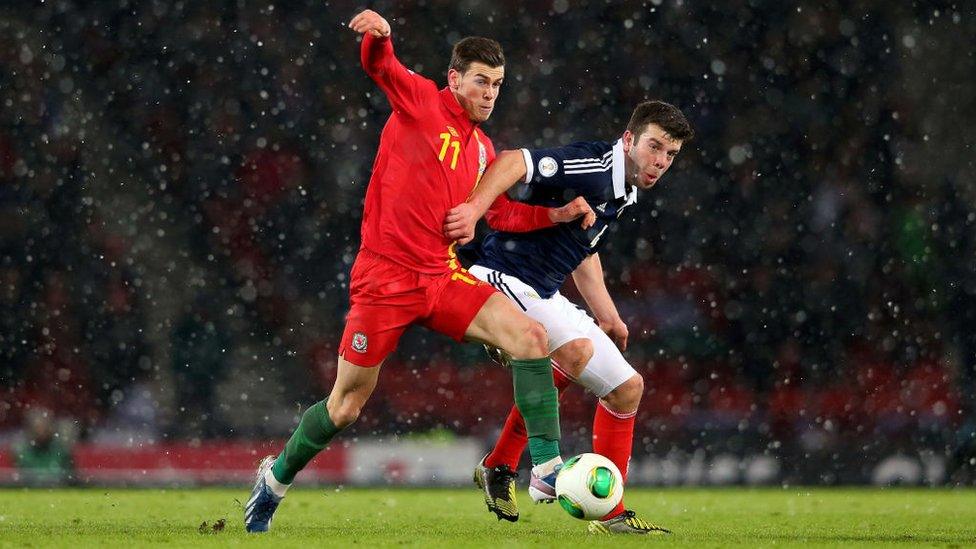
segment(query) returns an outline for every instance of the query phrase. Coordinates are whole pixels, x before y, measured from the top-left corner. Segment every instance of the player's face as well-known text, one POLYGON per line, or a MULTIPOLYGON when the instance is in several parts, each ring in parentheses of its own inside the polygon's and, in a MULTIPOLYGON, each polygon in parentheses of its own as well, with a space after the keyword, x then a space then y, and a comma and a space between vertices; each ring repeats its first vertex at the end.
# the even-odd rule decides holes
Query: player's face
POLYGON ((655 185, 669 168, 677 154, 681 150, 682 141, 674 139, 658 125, 652 123, 638 136, 627 130, 623 136, 623 145, 627 160, 627 174, 630 182, 643 190, 649 189, 655 185))
POLYGON ((453 69, 448 72, 449 86, 472 121, 478 123, 486 121, 492 112, 504 78, 504 67, 490 67, 479 62, 472 62, 465 73, 461 73, 453 69))

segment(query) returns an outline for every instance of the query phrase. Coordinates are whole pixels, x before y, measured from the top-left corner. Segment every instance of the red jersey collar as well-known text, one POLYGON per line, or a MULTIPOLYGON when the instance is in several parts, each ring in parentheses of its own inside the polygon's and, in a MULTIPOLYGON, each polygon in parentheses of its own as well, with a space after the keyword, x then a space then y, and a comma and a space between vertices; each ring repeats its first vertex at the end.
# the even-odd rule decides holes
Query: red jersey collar
POLYGON ((446 86, 440 90, 441 101, 452 115, 463 120, 473 128, 477 125, 469 119, 466 112, 448 86, 446 86))

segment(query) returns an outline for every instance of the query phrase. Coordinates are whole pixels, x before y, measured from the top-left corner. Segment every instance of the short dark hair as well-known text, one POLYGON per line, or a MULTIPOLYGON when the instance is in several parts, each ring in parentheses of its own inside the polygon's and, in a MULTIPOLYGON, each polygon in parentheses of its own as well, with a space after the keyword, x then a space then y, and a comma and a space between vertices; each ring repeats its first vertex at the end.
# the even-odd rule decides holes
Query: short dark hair
POLYGON ((464 38, 457 42, 453 48, 449 69, 453 69, 462 73, 466 72, 472 62, 480 62, 491 68, 504 66, 505 60, 501 45, 493 39, 482 37, 473 36, 464 38))
POLYGON ((689 122, 682 112, 675 106, 665 102, 656 100, 649 100, 638 104, 633 113, 627 127, 628 131, 638 136, 645 131, 649 124, 658 124, 671 138, 685 142, 690 141, 694 136, 694 132, 689 122))

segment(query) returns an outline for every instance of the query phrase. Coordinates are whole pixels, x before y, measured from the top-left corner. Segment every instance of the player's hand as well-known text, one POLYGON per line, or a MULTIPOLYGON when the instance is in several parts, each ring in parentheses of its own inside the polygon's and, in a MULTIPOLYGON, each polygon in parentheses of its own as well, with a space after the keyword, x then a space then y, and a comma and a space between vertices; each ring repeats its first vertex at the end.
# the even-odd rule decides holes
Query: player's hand
POLYGON ((479 217, 477 210, 471 203, 465 202, 449 210, 444 223, 443 230, 446 237, 450 240, 455 240, 460 244, 465 244, 471 241, 474 237, 476 224, 479 217))
POLYGON ((619 317, 613 321, 598 321, 599 326, 614 342, 621 351, 625 351, 627 346, 627 342, 629 331, 625 323, 619 317))
POLYGON ((580 226, 584 229, 588 229, 595 223, 596 217, 592 209, 583 197, 577 197, 573 200, 562 207, 548 209, 548 216, 553 223, 563 223, 572 221, 580 217, 584 218, 580 226))
POLYGON ((387 20, 374 11, 367 9, 354 16, 349 24, 349 28, 360 34, 370 33, 373 37, 385 37, 390 35, 391 31, 390 25, 387 20))

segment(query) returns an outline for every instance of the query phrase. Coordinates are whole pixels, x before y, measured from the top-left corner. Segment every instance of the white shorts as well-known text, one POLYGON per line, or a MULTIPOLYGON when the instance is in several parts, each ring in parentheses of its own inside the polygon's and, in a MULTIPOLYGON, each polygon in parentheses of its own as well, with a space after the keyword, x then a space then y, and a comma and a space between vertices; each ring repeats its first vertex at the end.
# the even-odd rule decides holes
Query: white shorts
POLYGON ((591 339, 594 350, 593 356, 578 379, 578 383, 600 398, 604 397, 636 373, 613 342, 584 310, 567 299, 558 292, 549 298, 543 298, 532 288, 517 278, 479 265, 469 268, 470 273, 490 284, 511 300, 529 316, 543 325, 548 333, 550 352, 575 339, 586 338, 591 339))

